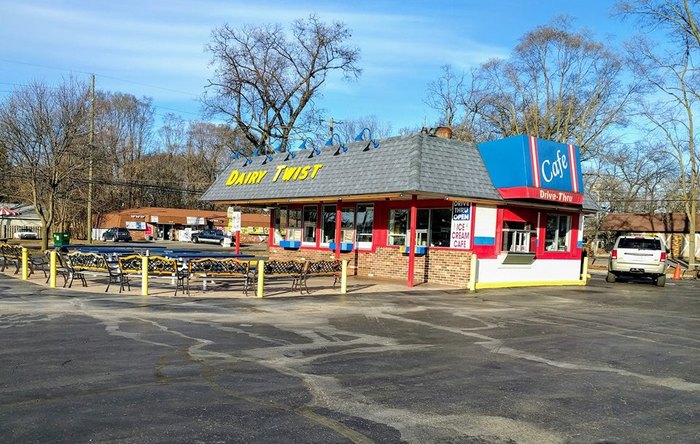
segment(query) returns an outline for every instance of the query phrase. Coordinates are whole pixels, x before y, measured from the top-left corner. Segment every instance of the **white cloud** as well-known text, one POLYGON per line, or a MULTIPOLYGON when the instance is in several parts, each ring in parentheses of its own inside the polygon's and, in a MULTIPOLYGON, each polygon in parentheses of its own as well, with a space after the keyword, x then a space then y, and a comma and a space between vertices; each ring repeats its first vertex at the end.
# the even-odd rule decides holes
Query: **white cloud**
MULTIPOLYGON (((343 21, 353 33, 351 44, 361 49, 362 78, 355 82, 345 82, 335 75, 330 76, 325 88, 327 98, 359 101, 352 109, 369 110, 390 107, 415 110, 428 82, 439 76, 439 65, 448 64, 465 70, 495 56, 508 55, 503 48, 483 43, 468 37, 465 29, 455 29, 436 21, 437 15, 425 15, 407 7, 391 9, 380 3, 355 4, 327 2, 287 3, 212 1, 134 1, 104 2, 28 0, 5 3, 0 21, 0 38, 12 44, 0 46, 0 58, 58 68, 53 73, 36 67, 32 72, 57 78, 69 71, 94 72, 102 76, 99 81, 102 88, 154 97, 156 107, 160 101, 191 100, 202 93, 206 79, 210 76, 209 55, 204 50, 212 29, 227 22, 233 26, 249 23, 278 23, 285 25, 294 19, 307 17, 313 12, 323 21, 343 21), (402 96, 412 98, 408 106, 401 102, 402 96), (186 92, 190 97, 174 91, 186 92)), ((324 98, 327 107, 344 106, 348 104, 329 104, 324 98)))

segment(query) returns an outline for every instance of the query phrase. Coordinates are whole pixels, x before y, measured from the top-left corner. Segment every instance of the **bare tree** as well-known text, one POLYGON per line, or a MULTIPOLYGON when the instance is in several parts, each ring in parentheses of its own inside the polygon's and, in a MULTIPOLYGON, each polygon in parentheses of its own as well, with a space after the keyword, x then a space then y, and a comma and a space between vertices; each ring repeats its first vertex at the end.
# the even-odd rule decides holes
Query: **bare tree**
MULTIPOLYGON (((134 166, 146 153, 153 149, 152 142, 154 115, 152 99, 145 97, 139 99, 131 94, 99 92, 97 100, 96 109, 96 132, 95 145, 100 152, 96 153, 96 177, 106 181, 126 181, 135 180, 137 173, 134 166)), ((97 196, 96 205, 96 212, 140 205, 139 188, 128 187, 109 187, 106 193, 97 196)))
MULTIPOLYGON (((377 139, 384 138, 390 136, 392 132, 392 128, 390 122, 382 122, 374 115, 351 119, 345 118, 342 119, 341 123, 335 126, 335 131, 340 137, 342 141, 353 142, 360 132, 366 128, 370 130, 372 138, 377 139)), ((366 138, 368 134, 362 135, 366 138)))
POLYGON ((450 65, 444 65, 441 67, 442 73, 437 80, 429 83, 425 103, 431 108, 437 111, 441 114, 438 124, 453 128, 460 112, 460 103, 463 103, 465 74, 461 73, 456 73, 450 65))
POLYGON ((38 82, 14 91, 0 107, 0 136, 7 148, 14 173, 19 179, 23 200, 33 203, 42 224, 42 248, 46 249, 56 219, 57 209, 60 200, 71 196, 76 177, 81 177, 86 165, 86 139, 88 103, 88 87, 71 79, 52 89, 38 82))
POLYGON ((700 193, 700 152, 694 118, 698 108, 700 96, 700 71, 694 61, 700 50, 700 32, 695 18, 698 12, 698 3, 685 0, 671 0, 663 1, 641 0, 634 2, 623 2, 618 4, 618 10, 625 16, 638 18, 641 24, 653 29, 660 29, 666 32, 666 45, 655 44, 642 37, 637 37, 630 47, 630 61, 638 74, 650 88, 651 93, 640 105, 641 114, 653 127, 648 137, 658 136, 665 147, 664 151, 677 163, 679 176, 678 189, 688 219, 689 231, 688 251, 690 265, 695 266, 696 236, 696 218, 700 193))
POLYGON ((361 71, 358 67, 359 49, 347 45, 351 34, 343 23, 324 24, 313 15, 307 19, 294 21, 288 33, 279 25, 232 27, 225 25, 213 30, 211 43, 207 46, 213 57, 212 63, 215 67, 214 79, 210 80, 204 100, 207 111, 212 115, 225 115, 236 128, 245 136, 250 148, 269 145, 274 138, 281 141, 283 151, 291 138, 304 138, 294 133, 304 134, 308 129, 300 126, 309 110, 313 108, 313 99, 319 95, 322 87, 331 72, 340 71, 347 80, 357 78, 361 71))
POLYGON ((646 213, 650 214, 666 208, 668 196, 673 192, 674 179, 678 175, 673 160, 668 157, 661 146, 643 141, 639 141, 631 145, 619 144, 609 147, 594 160, 589 162, 587 172, 587 180, 586 184, 589 190, 595 190, 594 195, 600 204, 610 211, 646 213))
POLYGON ((170 153, 181 153, 183 150, 186 142, 187 124, 182 117, 169 113, 164 116, 162 125, 157 132, 163 151, 170 153))
POLYGON ((617 125, 625 125, 624 112, 635 88, 621 84, 622 62, 607 46, 594 40, 585 31, 573 32, 567 20, 561 19, 553 24, 539 27, 523 36, 509 59, 492 59, 470 74, 472 84, 466 87, 461 75, 445 70, 440 80, 431 89, 437 92, 437 103, 447 119, 458 116, 451 104, 460 97, 463 133, 464 140, 481 140, 525 134, 562 142, 574 143, 580 146, 583 159, 591 158, 608 142, 606 130, 617 125))

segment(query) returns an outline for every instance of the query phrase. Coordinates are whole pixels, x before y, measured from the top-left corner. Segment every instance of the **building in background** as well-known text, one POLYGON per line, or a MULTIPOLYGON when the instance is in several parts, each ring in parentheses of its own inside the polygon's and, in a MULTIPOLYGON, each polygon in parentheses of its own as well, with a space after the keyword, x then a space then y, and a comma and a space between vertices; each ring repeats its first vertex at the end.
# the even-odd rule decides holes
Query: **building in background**
MULTIPOLYGON (((667 246, 671 251, 671 255, 676 258, 689 258, 689 221, 686 213, 654 213, 650 214, 636 213, 612 213, 605 216, 598 231, 609 233, 608 238, 613 240, 620 235, 636 234, 655 235, 664 238, 667 246)), ((696 257, 700 257, 700 233, 695 234, 696 257)), ((700 214, 696 218, 696 227, 700 228, 700 214)))
POLYGON ((42 234, 41 225, 41 220, 35 210, 33 205, 9 203, 0 202, 0 239, 10 239, 14 237, 15 233, 22 231, 31 231, 37 234, 37 238, 41 238, 42 234))
MULTIPOLYGON (((110 227, 124 227, 129 230, 134 241, 147 239, 189 241, 191 233, 207 228, 216 228, 227 232, 229 224, 226 211, 209 211, 205 210, 149 207, 140 207, 107 213, 99 216, 93 234, 93 239, 101 239, 102 234, 110 227)), ((267 241, 269 215, 242 212, 242 232, 241 241, 245 243, 259 243, 267 241)))

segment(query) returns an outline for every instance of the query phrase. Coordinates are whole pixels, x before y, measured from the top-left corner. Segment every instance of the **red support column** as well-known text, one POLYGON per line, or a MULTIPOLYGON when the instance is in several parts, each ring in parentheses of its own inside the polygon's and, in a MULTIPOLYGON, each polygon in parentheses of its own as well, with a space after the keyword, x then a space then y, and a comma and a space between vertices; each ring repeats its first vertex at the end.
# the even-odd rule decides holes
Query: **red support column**
POLYGON ((340 260, 340 245, 342 225, 342 216, 341 201, 338 201, 336 205, 336 219, 335 242, 335 258, 340 260))
POLYGON ((410 211, 410 225, 408 245, 409 246, 408 269, 408 287, 411 288, 414 286, 415 255, 416 245, 417 210, 417 195, 412 196, 410 211))
POLYGON ((269 226, 268 233, 268 246, 270 247, 274 246, 274 237, 275 229, 274 225, 277 209, 271 209, 270 212, 269 226))
POLYGON ((235 234, 235 254, 240 254, 240 231, 236 231, 235 234))

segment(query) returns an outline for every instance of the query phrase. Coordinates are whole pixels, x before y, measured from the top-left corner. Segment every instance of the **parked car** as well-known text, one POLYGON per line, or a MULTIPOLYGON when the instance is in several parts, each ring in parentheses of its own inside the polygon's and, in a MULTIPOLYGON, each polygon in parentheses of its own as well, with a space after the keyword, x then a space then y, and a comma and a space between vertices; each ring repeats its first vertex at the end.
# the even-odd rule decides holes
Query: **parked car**
POLYGON ((15 235, 12 236, 16 239, 38 239, 38 237, 37 233, 27 229, 23 229, 13 234, 15 235))
POLYGON ((193 233, 191 238, 193 243, 217 243, 223 246, 226 238, 222 230, 206 229, 200 232, 193 233))
POLYGON ((616 241, 610 256, 606 281, 613 284, 620 276, 639 276, 651 278, 657 286, 662 287, 666 284, 667 258, 668 250, 661 238, 654 236, 619 236, 616 241))
POLYGON ((102 238, 103 241, 112 241, 116 242, 121 240, 127 242, 133 241, 129 231, 125 228, 114 227, 109 229, 103 233, 102 238))

